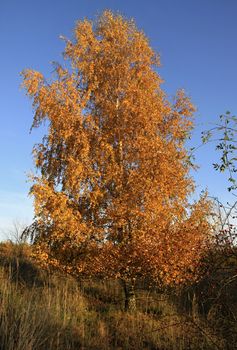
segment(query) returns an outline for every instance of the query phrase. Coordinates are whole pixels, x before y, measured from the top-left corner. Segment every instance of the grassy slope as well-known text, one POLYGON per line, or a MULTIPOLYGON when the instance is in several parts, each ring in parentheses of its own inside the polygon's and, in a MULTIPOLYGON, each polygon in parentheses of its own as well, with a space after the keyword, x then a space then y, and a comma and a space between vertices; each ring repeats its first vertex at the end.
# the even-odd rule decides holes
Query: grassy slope
MULTIPOLYGON (((221 333, 213 320, 220 319, 215 312, 214 318, 209 312, 205 317, 198 312, 198 308, 194 298, 189 303, 189 308, 181 312, 180 303, 164 294, 159 293, 154 290, 147 290, 139 289, 138 294, 138 310, 135 314, 124 313, 123 308, 123 294, 119 283, 112 281, 90 281, 78 282, 68 277, 49 275, 41 271, 30 259, 30 247, 26 245, 2 244, 0 246, 0 350, 26 350, 91 349, 163 349, 178 349, 182 350, 195 349, 233 349, 235 340, 230 337, 226 339, 221 333)), ((221 327, 225 326, 223 321, 221 327)))

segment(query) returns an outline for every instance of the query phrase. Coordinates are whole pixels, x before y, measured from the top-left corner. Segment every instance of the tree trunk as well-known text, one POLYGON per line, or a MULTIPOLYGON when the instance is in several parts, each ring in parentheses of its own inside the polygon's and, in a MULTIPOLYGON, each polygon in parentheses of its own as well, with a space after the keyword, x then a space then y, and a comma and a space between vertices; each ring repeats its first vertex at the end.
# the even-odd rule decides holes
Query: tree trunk
POLYGON ((125 296, 125 311, 127 311, 132 312, 136 310, 136 299, 134 287, 135 283, 135 281, 131 280, 127 281, 123 281, 124 292, 125 296))

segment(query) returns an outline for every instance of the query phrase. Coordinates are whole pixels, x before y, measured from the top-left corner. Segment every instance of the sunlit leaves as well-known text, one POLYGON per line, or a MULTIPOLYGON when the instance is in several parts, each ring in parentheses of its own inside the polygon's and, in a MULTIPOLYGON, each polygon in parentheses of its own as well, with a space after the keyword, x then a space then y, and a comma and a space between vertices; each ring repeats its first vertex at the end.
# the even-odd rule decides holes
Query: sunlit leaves
POLYGON ((67 69, 56 64, 56 78, 49 83, 36 71, 24 71, 24 85, 33 102, 35 113, 33 127, 38 127, 45 119, 48 124, 48 131, 42 142, 34 148, 35 162, 41 176, 36 177, 31 191, 35 199, 35 218, 36 222, 35 239, 40 257, 69 273, 89 275, 115 276, 122 279, 150 277, 160 283, 180 283, 194 276, 204 249, 209 230, 206 218, 207 203, 204 199, 192 208, 188 204, 188 197, 195 187, 189 175, 190 166, 189 157, 184 145, 192 127, 193 105, 183 91, 178 92, 172 105, 161 88, 162 80, 157 72, 159 57, 151 48, 145 35, 137 29, 133 21, 128 21, 107 11, 95 22, 85 21, 76 23, 74 41, 66 41, 65 58, 71 67, 67 69))

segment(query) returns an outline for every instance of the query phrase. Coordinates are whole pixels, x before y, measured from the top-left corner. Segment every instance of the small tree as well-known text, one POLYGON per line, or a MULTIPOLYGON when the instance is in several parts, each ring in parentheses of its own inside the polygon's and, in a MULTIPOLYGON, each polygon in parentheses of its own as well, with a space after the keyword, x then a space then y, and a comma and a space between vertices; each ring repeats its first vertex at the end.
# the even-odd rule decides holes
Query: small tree
POLYGON ((135 308, 134 285, 136 279, 149 278, 159 283, 173 284, 197 277, 197 267, 208 237, 209 227, 207 220, 208 204, 204 198, 191 207, 188 203, 188 197, 195 188, 189 175, 190 165, 184 143, 192 127, 192 117, 194 107, 182 91, 178 92, 174 103, 170 103, 161 88, 162 81, 156 70, 160 60, 151 48, 145 35, 136 29, 134 22, 125 20, 122 16, 107 11, 94 23, 87 20, 76 24, 74 42, 67 40, 64 56, 70 63, 70 69, 56 64, 56 79, 49 82, 38 72, 30 70, 23 71, 24 86, 32 99, 35 110, 33 129, 46 120, 48 130, 41 143, 34 146, 35 165, 41 171, 33 179, 34 183, 31 189, 35 205, 35 222, 31 227, 38 256, 46 262, 76 276, 91 275, 118 278, 124 282, 127 309, 135 308))
POLYGON ((228 111, 219 117, 219 122, 215 123, 211 128, 202 132, 202 141, 203 145, 210 142, 214 142, 216 150, 221 153, 220 159, 218 163, 213 163, 213 166, 216 171, 223 172, 227 172, 228 180, 229 183, 228 190, 234 197, 234 201, 229 202, 225 205, 219 201, 217 197, 213 198, 217 212, 216 218, 218 218, 220 230, 218 232, 217 238, 221 244, 230 245, 235 249, 237 233, 236 232, 237 205, 237 201, 236 199, 237 195, 236 191, 237 187, 236 177, 237 169, 237 147, 236 143, 237 129, 237 118, 228 111))
MULTIPOLYGON (((219 162, 213 164, 214 170, 221 172, 226 172, 229 185, 227 189, 233 197, 234 200, 226 203, 221 202, 217 197, 212 197, 214 205, 213 206, 216 210, 216 214, 213 216, 216 222, 215 243, 214 256, 216 251, 218 252, 220 259, 214 259, 215 264, 219 269, 223 268, 224 262, 227 266, 229 265, 230 270, 234 276, 230 277, 232 281, 236 280, 236 276, 235 271, 229 262, 232 258, 232 262, 236 262, 237 252, 236 248, 237 236, 237 227, 236 223, 237 215, 237 180, 236 176, 237 170, 237 142, 236 138, 237 134, 237 118, 228 111, 219 117, 219 121, 212 124, 212 127, 202 132, 202 145, 209 143, 214 143, 216 151, 220 153, 220 157, 219 162)), ((229 278, 227 272, 223 278, 229 278)))

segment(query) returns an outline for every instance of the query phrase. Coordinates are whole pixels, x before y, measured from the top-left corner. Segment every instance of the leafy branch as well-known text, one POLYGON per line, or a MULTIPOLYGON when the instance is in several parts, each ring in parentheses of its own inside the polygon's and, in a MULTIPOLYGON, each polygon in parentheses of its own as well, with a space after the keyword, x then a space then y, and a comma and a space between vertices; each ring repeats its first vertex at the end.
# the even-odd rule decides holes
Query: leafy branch
POLYGON ((219 117, 220 121, 211 128, 202 132, 202 143, 203 145, 210 142, 218 142, 216 146, 216 150, 221 152, 220 162, 213 164, 214 169, 221 172, 228 171, 228 178, 229 184, 228 191, 233 193, 233 195, 237 196, 234 192, 237 188, 237 180, 236 176, 237 168, 237 136, 237 117, 230 115, 232 114, 228 111, 224 114, 219 117))

